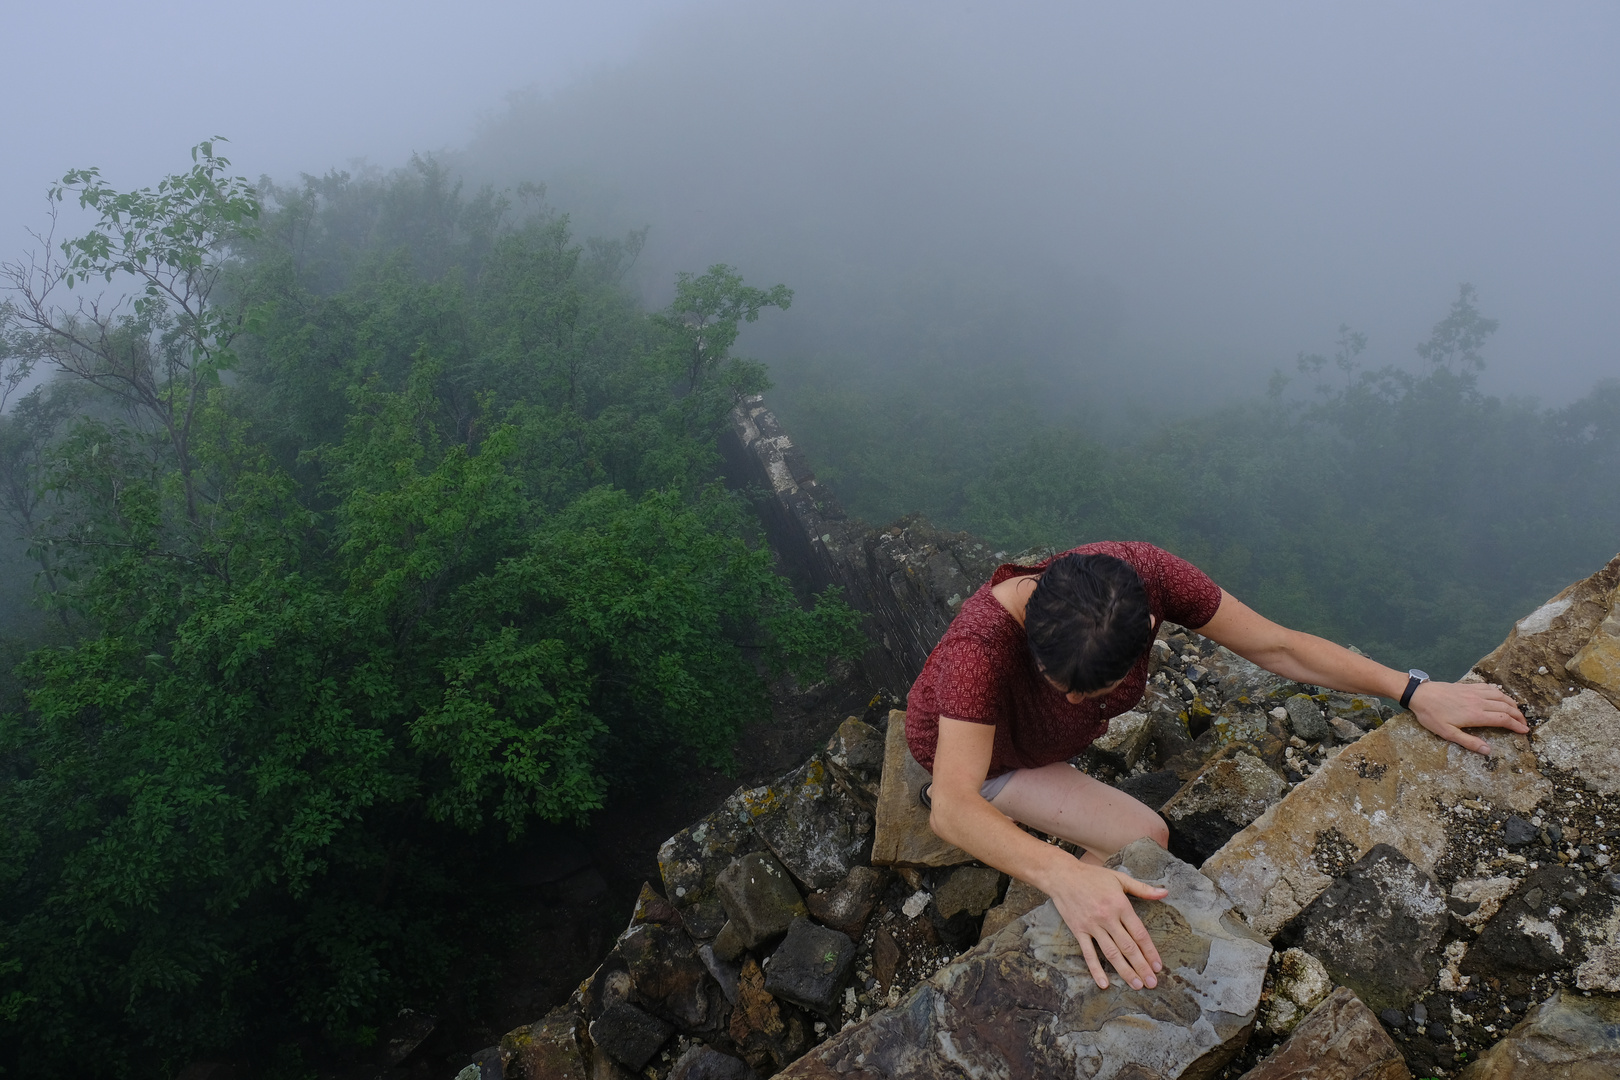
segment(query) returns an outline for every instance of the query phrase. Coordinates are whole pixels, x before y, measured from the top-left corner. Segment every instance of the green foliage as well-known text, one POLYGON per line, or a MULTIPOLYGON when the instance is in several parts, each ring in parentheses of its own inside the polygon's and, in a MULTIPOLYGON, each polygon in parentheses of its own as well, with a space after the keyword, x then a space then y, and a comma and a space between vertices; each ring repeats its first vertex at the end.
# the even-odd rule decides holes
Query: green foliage
POLYGON ((77 613, 75 639, 35 651, 18 670, 27 704, 0 724, 0 1046, 0 1065, 29 1071, 166 1076, 196 1052, 273 1044, 305 1026, 355 1045, 404 1001, 431 1002, 467 929, 483 912, 458 885, 534 820, 575 821, 683 762, 725 766, 741 725, 765 713, 764 673, 788 668, 807 675, 859 646, 854 614, 830 594, 802 609, 738 500, 712 484, 716 436, 738 392, 760 386, 760 372, 727 356, 738 323, 787 298, 711 272, 704 372, 696 385, 667 359, 691 346, 667 314, 648 318, 616 284, 640 237, 579 248, 562 220, 541 210, 518 222, 491 192, 465 201, 431 162, 389 178, 310 180, 265 210, 204 143, 194 171, 128 197, 108 190, 92 169, 67 175, 103 222, 69 245, 64 281, 98 273, 191 284, 144 289, 130 312, 98 323, 124 357, 180 357, 175 365, 73 368, 75 320, 40 305, 28 331, 33 352, 143 408, 132 423, 90 408, 65 431, 62 400, 37 391, 3 424, 8 504, 56 561, 59 601, 77 613))

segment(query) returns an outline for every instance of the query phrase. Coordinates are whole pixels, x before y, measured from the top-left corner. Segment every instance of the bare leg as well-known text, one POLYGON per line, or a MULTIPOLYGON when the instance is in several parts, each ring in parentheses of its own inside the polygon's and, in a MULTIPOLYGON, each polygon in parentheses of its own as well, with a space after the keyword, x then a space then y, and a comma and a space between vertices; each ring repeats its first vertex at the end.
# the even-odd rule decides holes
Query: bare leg
POLYGON ((1134 798, 1083 773, 1062 761, 1042 768, 1019 770, 991 802, 994 807, 1014 820, 1085 848, 1084 861, 1099 864, 1128 844, 1143 836, 1166 848, 1168 844, 1168 828, 1158 814, 1134 798))

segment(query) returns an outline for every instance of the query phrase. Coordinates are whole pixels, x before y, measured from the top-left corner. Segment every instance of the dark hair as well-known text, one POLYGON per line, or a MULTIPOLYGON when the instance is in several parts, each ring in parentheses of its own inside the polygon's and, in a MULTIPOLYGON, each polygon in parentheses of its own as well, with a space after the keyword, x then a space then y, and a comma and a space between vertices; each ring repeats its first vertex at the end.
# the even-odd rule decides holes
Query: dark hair
POLYGON ((1092 693, 1124 678, 1151 644, 1154 632, 1147 594, 1136 571, 1122 559, 1100 554, 1068 554, 1056 559, 1046 567, 1026 605, 1025 628, 1032 654, 1047 676, 1067 692, 1092 693))

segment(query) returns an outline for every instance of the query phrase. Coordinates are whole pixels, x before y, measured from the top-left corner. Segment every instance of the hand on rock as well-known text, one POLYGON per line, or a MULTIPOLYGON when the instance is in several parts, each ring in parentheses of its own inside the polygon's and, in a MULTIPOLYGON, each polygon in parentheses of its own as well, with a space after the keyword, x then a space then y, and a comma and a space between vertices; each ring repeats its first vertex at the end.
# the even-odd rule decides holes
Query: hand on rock
POLYGON ((1527 733, 1528 727, 1518 705, 1497 686, 1484 683, 1461 683, 1427 682, 1417 687, 1410 700, 1410 708, 1421 725, 1441 738, 1488 757, 1492 749, 1487 741, 1468 733, 1465 728, 1485 726, 1506 728, 1519 733, 1527 733))
POLYGON ((1077 939, 1091 975, 1101 989, 1110 985, 1102 963, 1104 957, 1133 989, 1157 986, 1156 972, 1162 971, 1162 962, 1150 936, 1130 904, 1129 895, 1150 899, 1162 899, 1169 890, 1140 882, 1128 874, 1075 861, 1059 886, 1049 892, 1060 915, 1077 939))

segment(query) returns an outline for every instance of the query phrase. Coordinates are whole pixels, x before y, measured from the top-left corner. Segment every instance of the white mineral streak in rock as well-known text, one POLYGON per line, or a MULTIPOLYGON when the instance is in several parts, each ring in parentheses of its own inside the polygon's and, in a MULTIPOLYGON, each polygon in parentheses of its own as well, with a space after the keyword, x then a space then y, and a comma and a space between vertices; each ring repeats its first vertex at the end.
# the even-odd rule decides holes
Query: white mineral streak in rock
POLYGON ((1520 635, 1532 635, 1542 633, 1549 629, 1554 620, 1565 613, 1573 605, 1573 599, 1566 598, 1550 601, 1523 618, 1515 626, 1520 635))
POLYGON ((1476 903, 1480 906, 1473 912, 1459 919, 1467 925, 1476 929, 1481 926, 1499 910, 1501 904, 1517 885, 1519 879, 1505 876, 1461 880, 1454 883, 1450 891, 1452 897, 1466 903, 1476 903))
POLYGON ((1620 792, 1620 711, 1603 696, 1591 690, 1582 689, 1578 694, 1564 699, 1550 710, 1547 721, 1535 730, 1533 741, 1537 752, 1550 763, 1596 785, 1601 792, 1612 795, 1620 792))

